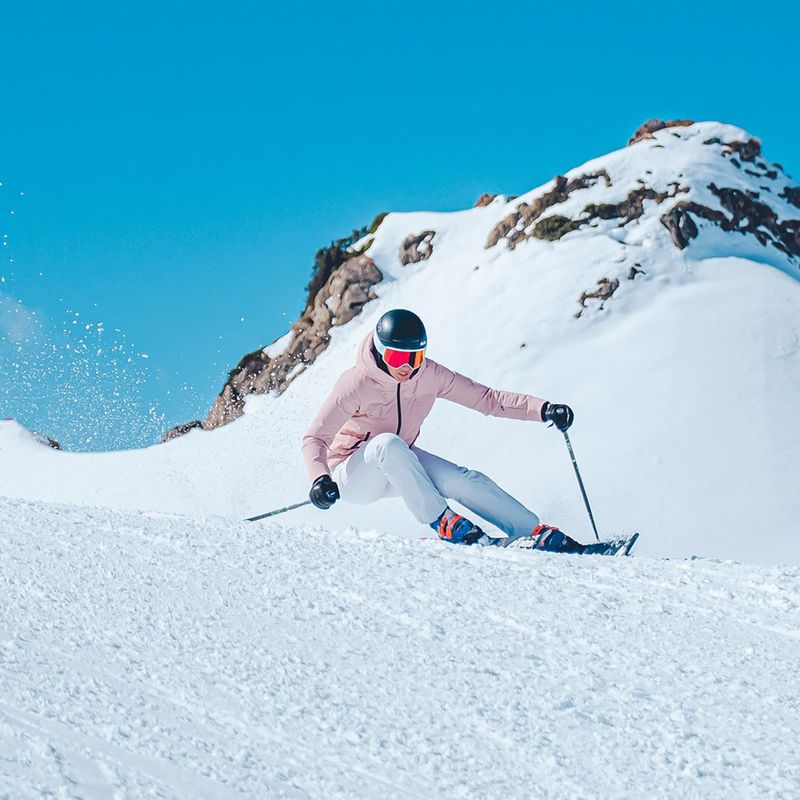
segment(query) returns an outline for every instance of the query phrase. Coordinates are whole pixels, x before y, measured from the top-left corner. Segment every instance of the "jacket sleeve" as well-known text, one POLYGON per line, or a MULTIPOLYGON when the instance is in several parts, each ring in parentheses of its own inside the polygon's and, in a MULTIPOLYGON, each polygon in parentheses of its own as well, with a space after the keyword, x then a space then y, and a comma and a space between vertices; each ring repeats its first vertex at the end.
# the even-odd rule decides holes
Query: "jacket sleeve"
POLYGON ((331 442, 342 426, 358 409, 360 405, 357 380, 351 371, 347 371, 339 378, 308 429, 302 441, 302 452, 309 478, 312 482, 322 475, 330 474, 327 457, 331 442))
POLYGON ((531 395, 494 389, 480 384, 465 376, 437 364, 438 383, 436 396, 476 410, 486 415, 524 420, 542 421, 542 410, 546 401, 531 395))

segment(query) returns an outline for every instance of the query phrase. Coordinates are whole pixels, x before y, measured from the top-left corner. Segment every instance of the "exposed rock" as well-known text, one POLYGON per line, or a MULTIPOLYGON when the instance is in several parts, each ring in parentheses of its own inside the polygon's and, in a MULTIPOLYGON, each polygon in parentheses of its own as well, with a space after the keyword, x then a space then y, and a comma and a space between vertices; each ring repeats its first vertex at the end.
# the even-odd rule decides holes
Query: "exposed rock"
POLYGON ((354 252, 353 246, 362 239, 370 234, 374 234, 389 212, 382 212, 375 217, 370 225, 352 231, 351 235, 334 241, 328 246, 317 251, 311 279, 306 288, 307 293, 306 306, 311 305, 317 294, 328 280, 335 269, 347 260, 366 251, 372 242, 358 252, 354 252))
MULTIPOLYGON (((574 315, 579 319, 586 308, 586 301, 590 299, 596 299, 600 300, 599 309, 603 309, 606 300, 612 297, 619 287, 620 283, 619 279, 606 278, 600 279, 597 283, 597 288, 591 291, 583 292, 579 299, 581 310, 574 315)), ((638 274, 646 274, 638 261, 628 269, 627 280, 634 280, 638 274)))
POLYGON ((498 196, 497 194, 483 193, 475 202, 473 207, 484 207, 490 205, 498 196))
POLYGON ((528 230, 539 217, 549 208, 567 200, 572 192, 593 186, 603 177, 607 186, 611 187, 611 180, 605 169, 594 173, 584 174, 568 180, 563 176, 556 176, 554 188, 531 201, 520 203, 515 210, 498 223, 490 233, 485 246, 488 250, 504 238, 508 241, 509 249, 513 249, 518 243, 529 238, 534 234, 528 230))
POLYGON ((199 420, 192 420, 192 421, 176 425, 165 432, 162 436, 162 442, 166 442, 179 437, 187 433, 193 429, 203 429, 203 423, 199 420))
POLYGON ((719 200, 721 205, 732 215, 725 229, 754 235, 763 246, 771 244, 788 255, 800 257, 800 219, 779 221, 776 213, 767 205, 749 196, 746 192, 731 188, 719 188, 713 182, 707 187, 719 200))
POLYGON ((724 231, 753 235, 764 247, 770 244, 790 256, 800 256, 800 219, 779 221, 776 214, 770 207, 741 190, 729 188, 721 188, 712 183, 707 187, 719 200, 723 208, 731 214, 730 218, 723 213, 694 202, 679 202, 660 219, 670 232, 674 243, 680 249, 685 249, 690 241, 698 235, 698 228, 691 215, 714 222, 724 231))
POLYGON ((60 450, 62 449, 60 443, 56 440, 48 436, 34 432, 32 435, 36 441, 53 449, 60 450))
POLYGON ((668 199, 674 197, 679 193, 687 193, 688 189, 680 186, 676 181, 669 185, 669 190, 662 192, 657 192, 652 188, 645 186, 632 190, 624 200, 616 204, 590 204, 585 207, 582 213, 587 217, 583 222, 588 222, 594 219, 608 220, 613 219, 621 219, 624 226, 644 215, 644 200, 653 200, 657 205, 668 199))
POLYGON ((787 186, 779 196, 784 198, 795 207, 800 208, 800 187, 793 187, 787 186))
POLYGON ((630 138, 627 145, 630 146, 642 140, 654 138, 653 134, 657 131, 667 128, 674 127, 687 127, 694 124, 694 120, 682 119, 664 121, 660 119, 655 118, 647 121, 638 128, 630 138))
POLYGON ((384 278, 371 258, 363 254, 350 258, 333 270, 328 279, 291 329, 292 335, 290 342, 280 354, 270 357, 264 349, 245 355, 230 373, 224 386, 203 424, 204 429, 212 429, 231 422, 243 413, 245 397, 249 394, 261 394, 272 391, 280 395, 328 346, 332 327, 346 324, 359 314, 366 303, 375 298, 372 288, 384 278))
POLYGON ((735 152, 741 161, 752 163, 760 155, 761 149, 761 142, 757 139, 753 138, 743 142, 741 141, 725 142, 723 148, 723 155, 727 156, 735 152))
POLYGON ((373 260, 364 254, 373 240, 368 235, 374 234, 388 213, 377 214, 369 226, 363 227, 317 251, 311 278, 307 287, 306 308, 291 328, 291 337, 278 353, 269 347, 246 354, 231 371, 205 420, 189 422, 176 426, 163 435, 165 441, 198 427, 213 429, 236 419, 243 413, 245 398, 248 394, 258 394, 272 391, 280 395, 300 373, 324 351, 330 340, 329 332, 332 327, 349 322, 361 311, 364 305, 376 297, 370 288, 384 279, 373 260))
POLYGON ((678 249, 685 249, 689 241, 698 235, 698 227, 690 214, 713 221, 717 224, 722 225, 727 222, 724 214, 694 202, 681 201, 677 203, 667 212, 661 216, 661 222, 670 232, 673 242, 678 249))
POLYGON ((616 291, 619 287, 619 279, 603 278, 597 281, 597 288, 591 291, 587 291, 582 293, 579 299, 581 310, 576 314, 576 318, 580 318, 583 312, 586 308, 586 301, 589 299, 596 299, 600 300, 599 308, 602 309, 606 300, 610 298, 616 291))
POLYGON ((629 271, 627 277, 628 280, 634 280, 637 274, 645 274, 645 270, 641 269, 641 264, 637 262, 637 263, 632 266, 629 271))
POLYGON ((553 215, 539 220, 535 225, 531 233, 536 238, 549 241, 554 241, 558 240, 568 233, 579 228, 582 222, 560 215, 553 215))
POLYGON ((426 260, 432 255, 433 249, 432 241, 435 235, 435 231, 429 230, 425 230, 418 234, 409 235, 403 242, 399 251, 399 259, 404 266, 426 260))
POLYGON ((574 220, 560 215, 555 215, 543 218, 536 223, 529 235, 554 242, 567 233, 598 220, 621 219, 620 226, 624 226, 644 215, 644 200, 651 200, 658 204, 688 190, 674 181, 666 192, 658 192, 645 185, 631 191, 623 201, 615 204, 589 204, 584 208, 580 217, 574 220))

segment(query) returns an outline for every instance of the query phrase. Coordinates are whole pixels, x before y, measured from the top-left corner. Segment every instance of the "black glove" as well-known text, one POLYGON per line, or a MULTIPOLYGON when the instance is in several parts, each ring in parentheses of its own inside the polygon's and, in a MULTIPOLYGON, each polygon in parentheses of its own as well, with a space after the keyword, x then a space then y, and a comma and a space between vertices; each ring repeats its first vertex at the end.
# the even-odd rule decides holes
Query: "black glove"
POLYGON ((326 510, 330 508, 340 497, 338 486, 327 474, 321 476, 314 481, 309 493, 309 497, 312 503, 319 509, 326 510))
POLYGON ((564 432, 570 427, 574 420, 574 415, 572 410, 569 406, 562 404, 555 404, 547 402, 543 408, 542 413, 542 421, 553 423, 560 431, 564 432))

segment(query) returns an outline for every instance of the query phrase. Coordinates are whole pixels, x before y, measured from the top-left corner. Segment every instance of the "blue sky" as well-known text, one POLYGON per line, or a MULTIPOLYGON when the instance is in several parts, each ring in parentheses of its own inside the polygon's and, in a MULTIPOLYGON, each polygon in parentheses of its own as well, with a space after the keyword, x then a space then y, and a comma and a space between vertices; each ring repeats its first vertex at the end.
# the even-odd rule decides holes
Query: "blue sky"
POLYGON ((19 4, 3 13, 1 38, 0 235, 4 235, 0 277, 0 417, 12 416, 78 450, 151 444, 171 424, 204 415, 229 370, 242 355, 280 336, 300 312, 315 250, 370 220, 380 211, 467 208, 482 191, 520 193, 594 156, 622 146, 639 123, 652 116, 717 119, 741 125, 762 138, 767 156, 800 177, 797 42, 800 12, 777 3, 675 6, 637 3, 517 4, 308 4, 298 10, 261 3, 216 5, 19 4))

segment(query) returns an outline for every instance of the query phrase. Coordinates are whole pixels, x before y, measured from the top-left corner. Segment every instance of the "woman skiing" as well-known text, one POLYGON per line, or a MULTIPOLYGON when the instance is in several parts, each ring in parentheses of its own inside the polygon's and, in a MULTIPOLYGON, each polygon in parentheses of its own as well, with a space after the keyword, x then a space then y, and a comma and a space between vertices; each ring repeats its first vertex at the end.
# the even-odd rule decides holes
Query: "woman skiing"
POLYGON ((426 358, 427 337, 423 321, 411 311, 396 308, 384 314, 360 348, 356 365, 342 374, 303 438, 302 451, 312 485, 309 498, 318 509, 329 509, 339 498, 355 504, 369 504, 387 496, 401 496, 414 518, 432 527, 443 540, 464 544, 504 545, 524 537, 533 537, 533 547, 560 552, 585 552, 587 548, 555 528, 541 523, 538 517, 482 473, 464 468, 414 446, 422 423, 439 397, 493 416, 552 423, 562 432, 570 428, 574 412, 566 405, 554 404, 529 395, 491 389, 426 358), (474 523, 450 509, 448 501, 452 499, 505 532, 509 538, 491 538, 474 523))

